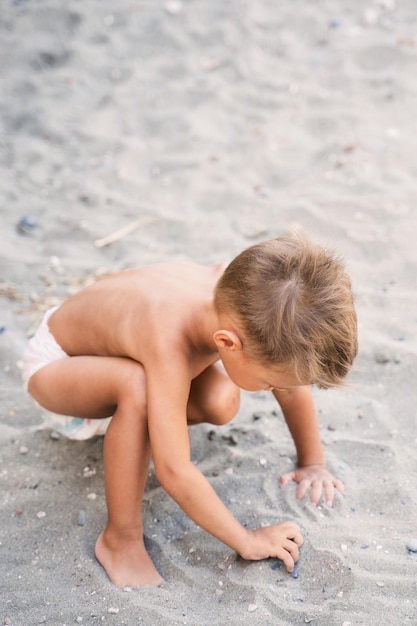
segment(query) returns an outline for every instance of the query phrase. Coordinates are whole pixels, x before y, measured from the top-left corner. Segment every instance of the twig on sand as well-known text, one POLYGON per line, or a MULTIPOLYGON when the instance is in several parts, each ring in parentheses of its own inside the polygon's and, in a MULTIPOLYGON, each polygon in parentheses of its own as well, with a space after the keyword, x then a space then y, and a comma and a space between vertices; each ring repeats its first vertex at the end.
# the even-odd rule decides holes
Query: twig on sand
POLYGON ((95 240, 95 246, 99 248, 106 246, 120 239, 129 234, 141 226, 145 224, 151 223, 157 221, 155 217, 149 216, 142 216, 142 217, 127 225, 121 228, 109 235, 105 237, 95 240))

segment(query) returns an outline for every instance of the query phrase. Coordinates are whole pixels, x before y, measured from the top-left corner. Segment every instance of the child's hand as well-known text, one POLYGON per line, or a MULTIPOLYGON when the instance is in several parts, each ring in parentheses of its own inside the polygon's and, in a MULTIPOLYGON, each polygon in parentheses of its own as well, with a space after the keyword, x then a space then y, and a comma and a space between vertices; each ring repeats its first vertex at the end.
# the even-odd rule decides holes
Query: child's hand
POLYGON ((298 485, 296 492, 297 499, 301 500, 307 492, 311 487, 310 499, 313 504, 317 505, 324 491, 324 496, 328 505, 332 506, 336 488, 342 493, 345 491, 343 483, 337 479, 321 465, 311 465, 298 468, 283 475, 280 480, 280 484, 283 486, 287 485, 290 481, 295 481, 298 485))
POLYGON ((271 557, 275 557, 283 561, 288 572, 292 571, 299 555, 299 548, 303 543, 303 539, 299 528, 294 522, 282 522, 277 524, 249 531, 250 537, 245 549, 240 553, 242 557, 248 560, 259 560, 271 557))

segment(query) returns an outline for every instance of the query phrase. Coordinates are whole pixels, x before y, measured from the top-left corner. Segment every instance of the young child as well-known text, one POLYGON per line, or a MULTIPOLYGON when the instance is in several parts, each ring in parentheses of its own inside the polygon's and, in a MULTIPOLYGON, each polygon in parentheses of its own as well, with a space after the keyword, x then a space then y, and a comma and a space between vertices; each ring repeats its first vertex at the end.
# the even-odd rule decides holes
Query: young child
POLYGON ((25 358, 24 380, 30 393, 37 402, 53 413, 96 420, 110 417, 104 442, 105 489, 108 512, 108 524, 97 539, 95 555, 115 585, 157 585, 163 582, 144 547, 141 506, 151 455, 159 481, 193 521, 249 561, 273 557, 282 559, 288 572, 292 570, 303 542, 298 526, 290 521, 251 530, 242 526, 218 497, 208 481, 191 461, 187 425, 206 422, 220 426, 230 421, 239 409, 239 390, 271 390, 280 405, 297 449, 298 467, 281 478, 282 485, 296 480, 298 499, 311 489, 311 500, 315 505, 323 495, 331 506, 335 488, 343 492, 343 484, 327 471, 309 384, 325 388, 342 384, 357 351, 356 319, 349 280, 340 261, 302 235, 296 233, 254 245, 235 258, 229 265, 160 264, 122 271, 103 278, 47 313, 37 334, 31 339, 25 358))

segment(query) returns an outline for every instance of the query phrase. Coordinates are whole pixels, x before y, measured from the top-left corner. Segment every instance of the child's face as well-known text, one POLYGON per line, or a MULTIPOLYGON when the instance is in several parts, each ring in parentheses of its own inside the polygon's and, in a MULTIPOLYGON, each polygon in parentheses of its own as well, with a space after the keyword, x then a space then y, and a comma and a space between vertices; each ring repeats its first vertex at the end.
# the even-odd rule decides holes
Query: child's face
POLYGON ((243 350, 241 351, 231 352, 224 357, 223 363, 228 374, 233 382, 240 388, 248 391, 271 390, 281 390, 303 385, 300 381, 290 369, 279 368, 262 364, 252 358, 248 357, 243 350))

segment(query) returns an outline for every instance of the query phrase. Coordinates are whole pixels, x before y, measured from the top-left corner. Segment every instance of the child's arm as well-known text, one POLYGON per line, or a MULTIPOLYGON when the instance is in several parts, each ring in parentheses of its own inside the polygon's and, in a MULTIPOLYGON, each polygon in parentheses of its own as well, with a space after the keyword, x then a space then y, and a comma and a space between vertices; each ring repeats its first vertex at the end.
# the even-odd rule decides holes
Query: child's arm
POLYGON ((285 474, 281 478, 281 484, 285 485, 292 480, 298 483, 296 495, 298 499, 302 498, 311 487, 310 499, 312 503, 318 504, 323 492, 328 504, 332 506, 335 487, 343 493, 344 487, 342 483, 326 470, 324 454, 320 438, 317 417, 311 392, 309 387, 297 387, 284 391, 274 390, 273 393, 280 405, 296 447, 298 463, 298 467, 294 470, 285 474))
POLYGON ((148 425, 155 471, 162 486, 176 501, 195 523, 237 552, 245 559, 256 560, 271 557, 282 559, 288 571, 292 570, 298 558, 298 548, 303 542, 298 526, 290 522, 286 522, 254 530, 249 530, 243 527, 222 502, 208 481, 191 461, 186 414, 190 383, 189 366, 175 354, 175 360, 167 359, 164 365, 147 369, 148 407, 148 425))

